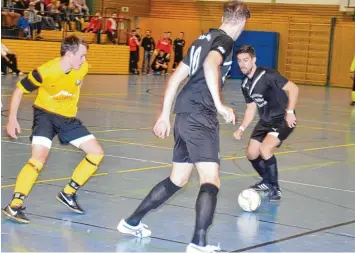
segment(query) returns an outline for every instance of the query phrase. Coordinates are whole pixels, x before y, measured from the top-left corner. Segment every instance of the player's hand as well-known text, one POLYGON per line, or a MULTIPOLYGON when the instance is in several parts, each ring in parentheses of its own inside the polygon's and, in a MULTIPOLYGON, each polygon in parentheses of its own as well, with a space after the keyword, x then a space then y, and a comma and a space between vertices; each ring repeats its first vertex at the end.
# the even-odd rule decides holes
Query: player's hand
POLYGON ((153 129, 153 133, 158 137, 162 139, 169 136, 170 134, 170 127, 171 129, 169 118, 161 118, 163 117, 159 118, 155 124, 154 128, 153 129))
POLYGON ((226 122, 227 123, 231 123, 235 124, 236 118, 233 109, 227 106, 223 105, 221 105, 221 106, 217 108, 218 113, 223 116, 223 117, 226 122))
POLYGON ((296 118, 295 114, 291 113, 287 113, 286 115, 286 119, 288 126, 288 127, 292 128, 296 127, 297 121, 296 123, 296 118))
POLYGON ((233 134, 234 138, 238 140, 240 140, 242 137, 244 131, 241 129, 236 130, 233 134))
POLYGON ((16 118, 15 120, 9 120, 8 124, 6 125, 6 129, 8 136, 12 138, 17 139, 17 134, 20 134, 21 132, 21 130, 18 122, 16 118))

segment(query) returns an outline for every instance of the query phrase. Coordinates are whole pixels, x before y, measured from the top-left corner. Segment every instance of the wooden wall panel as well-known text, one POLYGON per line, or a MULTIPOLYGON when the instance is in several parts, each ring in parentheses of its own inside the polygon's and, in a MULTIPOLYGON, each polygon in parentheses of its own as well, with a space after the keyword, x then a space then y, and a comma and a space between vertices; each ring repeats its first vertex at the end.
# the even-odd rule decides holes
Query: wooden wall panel
MULTIPOLYGON (((90 44, 87 59, 90 67, 89 74, 128 74, 129 54, 129 50, 128 46, 114 46, 104 45, 90 44)), ((44 42, 32 41, 10 40, 1 40, 9 49, 14 51, 17 53, 19 69, 24 72, 28 72, 49 60, 61 56, 59 55, 60 49, 60 42, 44 42), (41 51, 41 55, 37 53, 41 51)))
POLYGON ((352 87, 352 81, 349 75, 350 65, 355 53, 355 22, 342 22, 340 21, 336 23, 335 29, 334 40, 334 45, 332 55, 331 74, 330 85, 334 86, 347 87, 352 87))
POLYGON ((95 3, 95 10, 104 12, 106 8, 113 8, 109 10, 108 10, 106 15, 111 15, 111 14, 114 10, 115 9, 123 15, 126 16, 141 16, 139 17, 149 16, 150 10, 150 0, 96 0, 95 3), (121 7, 129 7, 129 12, 121 12, 121 7))

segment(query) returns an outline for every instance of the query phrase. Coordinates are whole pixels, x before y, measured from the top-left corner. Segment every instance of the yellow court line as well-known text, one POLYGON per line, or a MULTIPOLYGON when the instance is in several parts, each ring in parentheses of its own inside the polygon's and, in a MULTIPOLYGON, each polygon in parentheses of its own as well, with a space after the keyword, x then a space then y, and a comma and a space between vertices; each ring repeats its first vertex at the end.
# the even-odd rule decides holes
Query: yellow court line
POLYGON ((297 126, 297 128, 313 129, 314 130, 325 130, 332 131, 341 132, 345 132, 347 133, 352 131, 347 130, 343 130, 328 128, 317 127, 307 126, 297 126))
MULTIPOLYGON (((350 147, 355 146, 355 143, 352 143, 348 144, 341 145, 327 146, 323 147, 309 148, 297 150, 285 151, 277 152, 273 153, 276 155, 285 154, 296 153, 312 151, 322 150, 336 148, 346 147, 350 147)), ((246 158, 246 156, 238 156, 240 157, 235 156, 233 157, 232 157, 224 159, 225 160, 231 160, 235 159, 246 158)))
MULTIPOLYGON (((172 166, 172 164, 165 164, 167 165, 163 165, 146 167, 131 169, 116 171, 115 174, 132 173, 130 172, 144 171, 156 169, 161 168, 167 168, 172 166)), ((60 181, 69 180, 72 178, 70 177, 64 177, 60 178, 56 178, 41 180, 36 181, 35 184, 53 182, 60 181)), ((93 175, 93 177, 107 176, 110 174, 114 174, 112 173, 105 172, 101 173, 98 173, 93 175)), ((14 184, 10 184, 8 185, 2 185, 1 188, 6 188, 13 187, 16 185, 14 184)))
POLYGON ((129 142, 117 140, 101 139, 97 139, 98 141, 107 142, 121 143, 123 144, 139 146, 155 148, 160 149, 171 150, 174 148, 166 147, 159 146, 146 144, 141 143, 129 142))

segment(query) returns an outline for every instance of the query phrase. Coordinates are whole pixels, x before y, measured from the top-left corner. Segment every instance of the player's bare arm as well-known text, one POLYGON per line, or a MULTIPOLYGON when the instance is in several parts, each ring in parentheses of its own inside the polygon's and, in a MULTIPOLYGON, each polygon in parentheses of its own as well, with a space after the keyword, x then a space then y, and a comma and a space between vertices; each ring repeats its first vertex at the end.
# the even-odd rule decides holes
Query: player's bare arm
POLYGON ((242 122, 238 130, 235 131, 233 135, 237 140, 240 140, 245 130, 250 124, 253 120, 256 114, 257 110, 257 106, 255 102, 253 102, 247 104, 247 108, 244 114, 244 117, 242 122))
POLYGON ((23 93, 23 92, 20 88, 16 88, 14 92, 13 93, 10 106, 8 122, 6 126, 7 134, 11 137, 17 139, 17 134, 21 134, 21 130, 17 119, 17 114, 20 103, 22 99, 23 93))
POLYGON ((171 76, 168 82, 167 87, 165 93, 162 112, 153 129, 155 135, 160 138, 164 138, 165 136, 169 136, 170 132, 170 116, 172 104, 174 100, 177 90, 181 82, 188 76, 189 72, 189 67, 182 62, 171 76))
POLYGON ((287 108, 286 116, 286 120, 288 124, 289 127, 292 128, 296 126, 296 117, 294 113, 294 112, 297 102, 299 91, 299 89, 297 85, 290 81, 288 81, 286 85, 283 88, 287 95, 289 100, 287 108))
POLYGON ((219 91, 221 77, 220 70, 220 66, 223 61, 221 54, 216 51, 211 51, 208 55, 205 61, 203 66, 204 68, 204 72, 207 84, 217 110, 223 117, 227 123, 233 122, 235 125, 235 116, 232 108, 223 105, 220 96, 220 89, 219 91))

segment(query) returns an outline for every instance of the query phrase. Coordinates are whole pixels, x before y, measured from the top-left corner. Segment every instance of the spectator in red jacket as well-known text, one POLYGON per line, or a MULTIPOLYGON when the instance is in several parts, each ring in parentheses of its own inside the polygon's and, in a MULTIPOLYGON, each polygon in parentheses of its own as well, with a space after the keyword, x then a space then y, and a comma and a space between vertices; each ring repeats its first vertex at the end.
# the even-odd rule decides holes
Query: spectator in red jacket
MULTIPOLYGON (((160 51, 164 51, 165 53, 165 57, 167 61, 168 64, 170 60, 171 48, 172 48, 171 39, 170 40, 169 35, 166 31, 165 33, 164 31, 163 38, 159 40, 158 41, 156 49, 156 54, 160 51)), ((168 71, 167 67, 165 70, 165 74, 167 74, 167 69, 168 71)))
POLYGON ((156 56, 160 50, 164 51, 166 53, 166 57, 169 58, 170 56, 171 50, 171 46, 172 46, 168 37, 168 35, 165 31, 163 35, 163 36, 164 37, 159 40, 158 40, 156 48, 156 56))
POLYGON ((117 13, 113 13, 111 18, 107 19, 106 23, 106 27, 105 32, 106 32, 108 36, 110 41, 114 44, 117 44, 117 13))
POLYGON ((96 12, 94 17, 91 18, 90 22, 87 27, 85 31, 86 32, 90 32, 97 33, 97 32, 102 30, 102 17, 100 12, 96 12))
POLYGON ((138 51, 139 43, 138 39, 136 35, 136 31, 134 30, 132 30, 130 35, 129 38, 130 57, 130 65, 129 70, 130 68, 130 74, 139 74, 138 69, 138 51))

